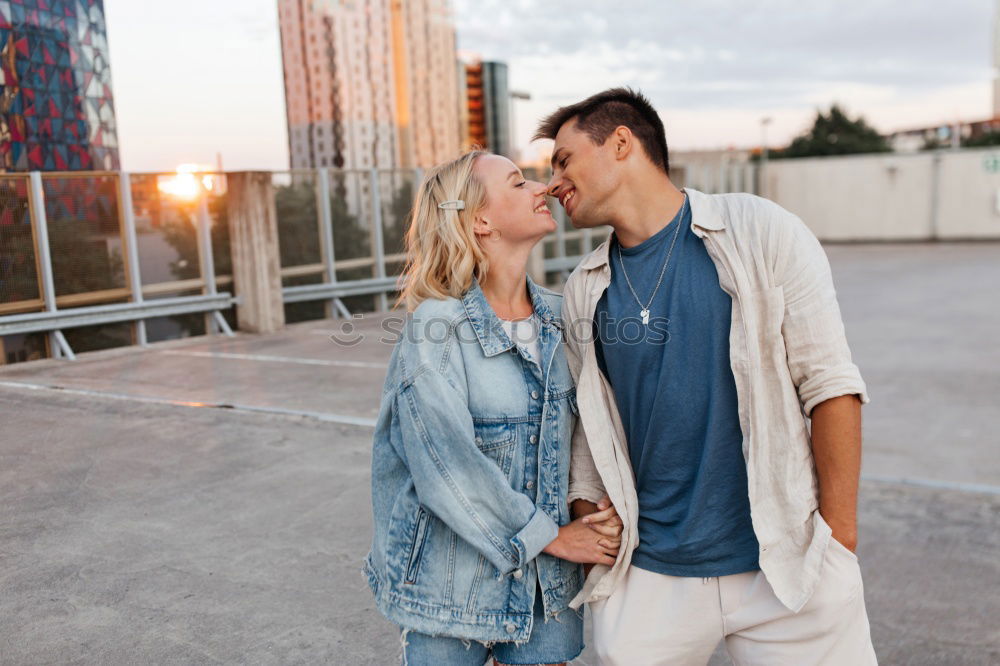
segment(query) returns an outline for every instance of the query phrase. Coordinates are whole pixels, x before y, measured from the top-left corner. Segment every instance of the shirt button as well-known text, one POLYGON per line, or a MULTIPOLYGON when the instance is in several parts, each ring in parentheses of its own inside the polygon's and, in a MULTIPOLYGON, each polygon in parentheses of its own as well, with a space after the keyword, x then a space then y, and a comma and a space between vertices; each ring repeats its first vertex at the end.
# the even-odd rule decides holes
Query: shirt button
MULTIPOLYGON (((518 569, 513 572, 513 577, 516 579, 520 580, 523 576, 523 571, 520 569, 518 569)), ((509 630, 508 633, 510 633, 509 630)))
POLYGON ((530 395, 532 399, 538 399, 539 395, 537 391, 532 391, 530 395))
POLYGON ((527 481, 525 485, 526 489, 530 490, 535 487, 534 486, 534 482, 530 480, 528 481, 527 481))
POLYGON ((505 629, 508 634, 512 634, 515 632, 516 628, 514 624, 512 623, 508 623, 505 625, 505 629))
POLYGON ((537 437, 536 435, 532 435, 529 437, 529 441, 532 445, 533 444, 537 443, 537 437))

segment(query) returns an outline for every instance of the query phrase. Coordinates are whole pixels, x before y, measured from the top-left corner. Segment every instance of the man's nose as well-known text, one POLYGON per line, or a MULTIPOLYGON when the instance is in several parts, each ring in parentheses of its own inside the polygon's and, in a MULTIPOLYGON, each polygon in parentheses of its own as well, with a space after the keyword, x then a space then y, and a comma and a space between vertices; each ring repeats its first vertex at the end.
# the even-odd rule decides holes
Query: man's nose
POLYGON ((562 179, 553 174, 546 186, 546 191, 548 195, 554 197, 558 197, 558 190, 562 183, 562 179))

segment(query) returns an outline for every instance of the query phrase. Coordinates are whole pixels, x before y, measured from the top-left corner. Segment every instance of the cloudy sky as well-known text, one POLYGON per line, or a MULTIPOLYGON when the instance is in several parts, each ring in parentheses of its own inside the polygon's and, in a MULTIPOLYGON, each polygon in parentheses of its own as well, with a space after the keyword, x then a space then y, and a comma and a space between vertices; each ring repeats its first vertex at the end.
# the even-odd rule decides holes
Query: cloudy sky
MULTIPOLYGON (((979 119, 991 114, 992 34, 994 3, 989 0, 953 0, 947 4, 901 0, 759 0, 753 4, 736 0, 555 0, 545 3, 522 0, 454 0, 460 51, 509 63, 512 87, 530 93, 532 100, 515 102, 518 144, 529 157, 541 148, 528 142, 537 119, 554 108, 614 85, 638 86, 651 98, 666 122, 669 145, 675 149, 747 147, 761 143, 761 117, 772 117, 767 143, 778 146, 808 126, 816 110, 837 101, 884 131, 947 121, 979 119)), ((123 167, 129 170, 171 169, 181 162, 213 163, 220 152, 226 169, 288 167, 276 0, 105 0, 123 167)))

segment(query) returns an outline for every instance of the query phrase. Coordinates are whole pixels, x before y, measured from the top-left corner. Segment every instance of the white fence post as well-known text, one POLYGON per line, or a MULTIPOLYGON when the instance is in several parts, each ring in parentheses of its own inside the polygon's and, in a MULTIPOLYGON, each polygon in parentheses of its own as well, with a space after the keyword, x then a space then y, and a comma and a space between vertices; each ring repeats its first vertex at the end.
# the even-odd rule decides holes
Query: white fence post
MULTIPOLYGON (((130 175, 122 170, 119 174, 119 205, 122 215, 122 220, 125 227, 125 247, 129 284, 133 302, 141 303, 144 299, 142 293, 141 276, 139 263, 133 206, 131 192, 130 175)), ((147 346, 147 337, 144 319, 135 320, 136 339, 140 346, 147 346)))
MULTIPOLYGON (((211 223, 208 208, 208 192, 199 184, 200 194, 196 214, 196 235, 200 269, 202 278, 204 284, 203 293, 207 295, 213 295, 217 294, 214 270, 214 259, 212 253, 211 230, 211 223)), ((206 333, 219 333, 218 327, 211 313, 205 313, 204 317, 206 329, 206 333)))
MULTIPOLYGON (((47 220, 45 208, 44 190, 40 171, 32 171, 29 175, 30 188, 31 220, 34 226, 38 262, 41 269, 42 293, 46 311, 53 312, 57 310, 49 242, 47 231, 47 220)), ((60 329, 49 332, 50 347, 54 357, 59 358, 63 355, 70 360, 74 360, 75 356, 60 329)))
MULTIPOLYGON (((375 272, 374 277, 381 278, 386 277, 385 270, 383 230, 382 226, 383 222, 381 203, 381 193, 377 168, 372 168, 369 172, 369 178, 371 190, 371 204, 373 209, 372 228, 371 238, 375 272)), ((385 292, 378 292, 378 312, 386 312, 388 308, 387 298, 385 292)))
MULTIPOLYGON (((317 170, 317 210, 319 219, 321 252, 325 275, 325 282, 336 285, 337 281, 335 262, 335 246, 332 225, 332 214, 329 181, 329 170, 324 167, 317 170)), ((326 313, 328 317, 334 317, 337 312, 338 299, 333 298, 326 301, 326 313)))

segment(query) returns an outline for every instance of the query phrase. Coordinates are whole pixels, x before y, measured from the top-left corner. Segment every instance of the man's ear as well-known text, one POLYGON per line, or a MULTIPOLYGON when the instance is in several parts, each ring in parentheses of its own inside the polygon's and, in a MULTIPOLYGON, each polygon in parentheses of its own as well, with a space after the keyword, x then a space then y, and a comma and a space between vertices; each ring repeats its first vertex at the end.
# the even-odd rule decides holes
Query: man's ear
POLYGON ((619 126, 613 131, 612 138, 614 142, 616 159, 621 160, 626 158, 630 153, 634 144, 634 137, 630 129, 625 126, 619 126))

